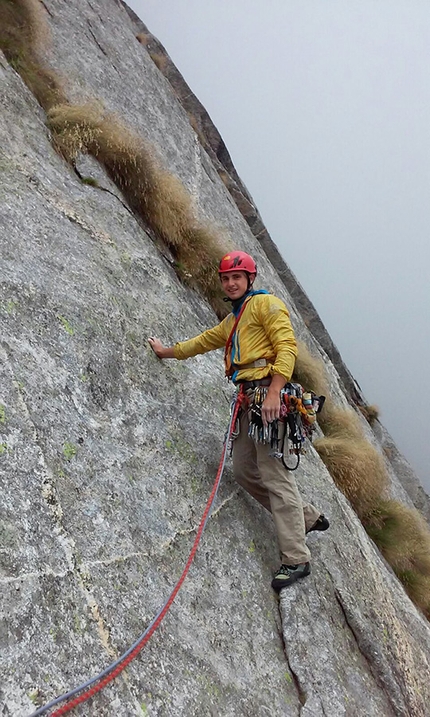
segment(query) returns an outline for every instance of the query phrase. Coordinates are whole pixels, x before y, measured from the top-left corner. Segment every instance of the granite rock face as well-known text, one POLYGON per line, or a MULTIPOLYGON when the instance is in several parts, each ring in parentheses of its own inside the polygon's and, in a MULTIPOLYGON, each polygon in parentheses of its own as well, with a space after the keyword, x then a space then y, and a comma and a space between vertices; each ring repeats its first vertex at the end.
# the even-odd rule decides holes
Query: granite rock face
MULTIPOLYGON (((185 563, 216 472, 228 419, 231 390, 224 379, 221 357, 217 352, 185 362, 159 362, 147 344, 148 335, 156 334, 168 343, 194 335, 217 321, 206 300, 180 283, 170 262, 126 206, 122 196, 92 159, 80 158, 81 173, 99 178, 100 188, 86 185, 52 148, 43 112, 13 69, 0 58, 0 224, 2 240, 0 284, 0 443, 1 499, 0 715, 25 717, 42 704, 98 673, 139 636, 166 598, 185 563)), ((74 714, 118 717, 134 715, 307 716, 428 715, 430 629, 368 537, 311 447, 297 475, 302 493, 332 519, 330 532, 308 536, 314 564, 310 577, 283 593, 279 603, 270 588, 271 571, 280 561, 270 517, 233 483, 229 464, 192 570, 167 619, 125 674, 74 714)), ((100 99, 155 146, 165 166, 180 177, 192 194, 200 213, 220 224, 241 248, 251 251, 259 260, 261 284, 285 298, 298 335, 325 356, 303 321, 282 279, 256 240, 195 133, 170 86, 136 37, 135 25, 121 3, 45 0, 46 18, 53 34, 46 60, 64 76, 69 100, 100 99)), ((340 377, 326 356, 333 392, 346 404, 340 377)))

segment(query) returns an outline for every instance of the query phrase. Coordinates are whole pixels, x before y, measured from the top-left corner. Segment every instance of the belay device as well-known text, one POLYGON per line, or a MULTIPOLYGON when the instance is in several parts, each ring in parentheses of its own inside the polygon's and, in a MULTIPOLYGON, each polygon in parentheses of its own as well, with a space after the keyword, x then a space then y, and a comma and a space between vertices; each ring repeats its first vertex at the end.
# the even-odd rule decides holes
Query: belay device
POLYGON ((254 396, 250 405, 249 436, 258 442, 269 443, 273 449, 273 455, 281 460, 286 469, 292 471, 298 469, 301 454, 305 452, 303 446, 306 440, 312 440, 312 436, 316 428, 316 416, 321 410, 325 401, 325 396, 317 396, 313 391, 305 391, 300 384, 288 382, 280 392, 281 400, 280 418, 265 426, 262 420, 261 408, 267 394, 267 388, 259 386, 255 389, 254 396), (291 460, 290 456, 294 456, 295 465, 288 465, 291 460))

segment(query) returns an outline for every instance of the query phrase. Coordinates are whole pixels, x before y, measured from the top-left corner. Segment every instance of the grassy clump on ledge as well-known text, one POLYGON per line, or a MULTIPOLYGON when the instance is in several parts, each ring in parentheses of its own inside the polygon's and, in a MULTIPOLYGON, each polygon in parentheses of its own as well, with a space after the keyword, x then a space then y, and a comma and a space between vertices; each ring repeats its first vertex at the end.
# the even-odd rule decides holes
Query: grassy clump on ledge
POLYGON ((17 71, 43 108, 47 111, 56 104, 65 100, 61 82, 57 74, 45 66, 39 57, 48 34, 48 30, 45 20, 41 3, 36 0, 0 0, 0 47, 10 65, 17 71))
POLYGON ((329 398, 325 405, 319 422, 326 437, 347 439, 352 441, 365 439, 363 428, 358 414, 353 409, 348 407, 344 408, 336 406, 329 398))
POLYGON ((359 439, 347 434, 332 437, 326 436, 315 441, 314 446, 327 467, 335 482, 348 499, 361 520, 365 519, 381 496, 388 485, 388 478, 383 459, 371 443, 364 438, 359 439))
POLYGON ((369 535, 374 541, 401 581, 410 598, 430 620, 430 530, 420 514, 400 503, 385 498, 388 482, 388 476, 383 457, 366 438, 359 415, 353 409, 337 407, 328 395, 328 384, 323 361, 312 356, 304 344, 299 343, 299 353, 293 378, 309 389, 327 396, 323 411, 317 418, 325 436, 314 441, 314 446, 325 464, 339 489, 346 495, 369 535))
POLYGON ((160 72, 164 73, 167 67, 168 61, 166 56, 158 52, 155 52, 151 51, 148 53, 152 60, 156 66, 160 71, 160 72))
POLYGON ((331 474, 336 484, 349 500, 360 519, 365 517, 383 493, 388 483, 388 477, 383 459, 376 449, 366 438, 358 415, 352 409, 336 407, 328 395, 329 391, 325 368, 321 359, 313 357, 305 345, 299 341, 299 352, 293 377, 307 389, 326 396, 324 407, 318 417, 318 422, 325 435, 314 441, 314 446, 331 474))
POLYGON ((358 408, 362 414, 371 426, 379 419, 380 412, 378 406, 374 405, 375 404, 369 405, 367 404, 362 406, 358 406, 358 408))
POLYGON ((301 384, 308 390, 312 390, 319 395, 325 395, 327 398, 329 394, 329 389, 324 366, 320 358, 313 357, 304 342, 298 341, 298 356, 296 361, 292 380, 301 384))
POLYGON ((372 513, 368 515, 366 522, 366 530, 404 585, 406 591, 411 598, 423 611, 426 617, 430 619, 430 531, 422 516, 415 509, 409 508, 395 500, 380 501, 376 503, 372 513))
POLYGON ((0 0, 1 25, 0 30, 0 46, 9 62, 20 75, 47 113, 52 131, 54 145, 71 163, 81 151, 92 154, 105 168, 110 177, 122 191, 130 206, 167 245, 173 254, 176 272, 184 282, 201 292, 208 300, 221 319, 227 312, 220 287, 216 268, 220 259, 228 250, 229 246, 223 246, 212 226, 201 222, 196 218, 190 195, 179 180, 161 167, 149 145, 113 115, 106 115, 99 104, 72 106, 67 101, 56 73, 44 66, 39 55, 49 33, 39 0, 0 0))
POLYGON ((162 168, 151 147, 140 137, 113 114, 106 114, 99 104, 75 106, 64 104, 53 107, 47 115, 56 146, 67 160, 73 162, 79 153, 88 153, 95 157, 105 168, 108 174, 125 196, 129 205, 166 244, 174 256, 176 270, 184 282, 201 292, 209 301, 218 315, 223 317, 227 313, 220 286, 217 271, 219 260, 228 249, 220 243, 217 233, 209 224, 204 224, 197 219, 191 197, 179 179, 162 168))

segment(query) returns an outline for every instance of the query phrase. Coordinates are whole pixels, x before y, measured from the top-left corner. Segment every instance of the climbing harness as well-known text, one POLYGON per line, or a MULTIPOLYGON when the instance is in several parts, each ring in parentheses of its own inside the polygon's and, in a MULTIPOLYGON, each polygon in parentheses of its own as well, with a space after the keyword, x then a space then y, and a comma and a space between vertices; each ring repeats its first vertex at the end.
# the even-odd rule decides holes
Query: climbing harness
POLYGON ((325 396, 318 396, 313 392, 304 390, 300 384, 287 382, 280 393, 281 401, 280 418, 268 424, 264 425, 262 418, 262 405, 267 395, 268 388, 264 386, 256 386, 254 392, 250 391, 249 429, 248 434, 254 441, 269 444, 273 450, 274 457, 280 459, 287 470, 293 471, 298 468, 300 461, 300 456, 305 453, 304 444, 307 439, 311 441, 313 434, 316 429, 316 414, 320 412, 325 400, 325 396), (290 456, 295 456, 294 465, 288 463, 290 456))
POLYGON ((245 395, 242 389, 233 398, 234 403, 214 484, 199 525, 187 562, 179 579, 164 604, 143 633, 130 648, 98 675, 70 691, 60 696, 33 712, 29 717, 36 717, 46 713, 61 702, 68 700, 63 706, 51 713, 51 717, 60 717, 92 697, 117 677, 140 652, 160 625, 169 610, 189 571, 211 511, 221 480, 224 469, 227 453, 227 449, 233 427, 236 421, 239 410, 245 399, 245 395))

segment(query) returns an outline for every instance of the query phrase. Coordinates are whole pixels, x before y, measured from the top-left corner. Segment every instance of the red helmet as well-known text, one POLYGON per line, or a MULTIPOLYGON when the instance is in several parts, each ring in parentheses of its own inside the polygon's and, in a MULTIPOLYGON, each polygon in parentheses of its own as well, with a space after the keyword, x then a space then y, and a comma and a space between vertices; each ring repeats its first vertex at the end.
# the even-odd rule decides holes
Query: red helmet
POLYGON ((247 253, 240 251, 233 251, 222 258, 219 264, 218 272, 219 274, 229 272, 240 271, 244 271, 250 274, 257 274, 257 267, 253 258, 247 253))

